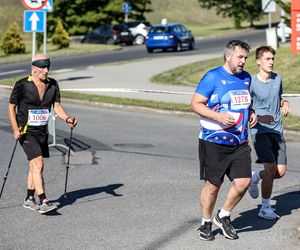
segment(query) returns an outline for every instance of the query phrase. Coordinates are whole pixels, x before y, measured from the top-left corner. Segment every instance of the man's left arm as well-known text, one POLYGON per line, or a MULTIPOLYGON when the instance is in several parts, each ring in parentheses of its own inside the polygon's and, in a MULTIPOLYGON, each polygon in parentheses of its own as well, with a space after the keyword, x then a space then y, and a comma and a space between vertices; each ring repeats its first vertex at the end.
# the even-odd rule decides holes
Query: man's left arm
POLYGON ((54 110, 55 112, 59 117, 60 118, 70 125, 71 129, 72 128, 76 126, 78 121, 77 120, 74 116, 69 116, 64 109, 60 102, 55 102, 54 105, 54 110))

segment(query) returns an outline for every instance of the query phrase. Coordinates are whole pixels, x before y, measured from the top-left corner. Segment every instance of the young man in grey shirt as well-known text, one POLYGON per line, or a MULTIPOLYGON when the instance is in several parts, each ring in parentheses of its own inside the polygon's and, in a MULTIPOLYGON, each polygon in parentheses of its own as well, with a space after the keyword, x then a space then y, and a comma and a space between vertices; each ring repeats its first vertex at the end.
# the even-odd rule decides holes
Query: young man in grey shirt
POLYGON ((251 87, 250 92, 252 100, 252 107, 258 117, 258 123, 251 129, 251 133, 255 150, 259 160, 263 163, 264 169, 253 172, 251 184, 248 190, 252 198, 257 198, 259 194, 258 184, 261 179, 262 205, 258 214, 259 217, 270 220, 275 220, 281 217, 270 207, 270 198, 272 193, 273 181, 284 176, 286 170, 287 160, 285 139, 283 135, 283 130, 281 113, 285 116, 292 112, 288 101, 282 99, 282 79, 280 75, 273 72, 274 62, 276 51, 270 46, 263 46, 256 49, 256 62, 259 67, 259 72, 252 77, 251 87))

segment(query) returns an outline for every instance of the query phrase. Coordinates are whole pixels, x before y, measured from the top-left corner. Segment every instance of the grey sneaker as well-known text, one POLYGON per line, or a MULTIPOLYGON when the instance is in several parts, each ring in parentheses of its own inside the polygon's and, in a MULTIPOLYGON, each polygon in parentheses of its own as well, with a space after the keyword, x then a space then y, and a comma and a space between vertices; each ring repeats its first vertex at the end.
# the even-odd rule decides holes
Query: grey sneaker
POLYGON ((57 209, 57 206, 52 204, 53 203, 50 203, 48 199, 46 199, 41 203, 39 212, 42 214, 49 213, 47 212, 53 211, 57 209))
POLYGON ((258 198, 259 194, 259 190, 258 186, 259 182, 259 177, 258 179, 255 175, 255 173, 253 170, 252 173, 251 183, 248 189, 248 191, 251 197, 254 199, 258 198))
POLYGON ((26 208, 30 209, 31 210, 39 210, 40 208, 40 207, 36 202, 34 198, 32 197, 33 198, 26 199, 24 200, 23 207, 26 208))

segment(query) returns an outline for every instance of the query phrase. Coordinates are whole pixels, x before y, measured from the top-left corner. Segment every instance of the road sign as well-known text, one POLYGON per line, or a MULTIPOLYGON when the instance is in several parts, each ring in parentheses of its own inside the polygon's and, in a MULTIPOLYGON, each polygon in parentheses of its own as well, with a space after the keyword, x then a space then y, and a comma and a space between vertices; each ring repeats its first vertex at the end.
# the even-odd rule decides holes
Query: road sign
POLYGON ((124 2, 122 6, 122 9, 125 14, 126 14, 130 13, 131 9, 131 4, 128 2, 124 2))
POLYGON ((22 0, 22 2, 25 8, 31 10, 39 10, 43 8, 45 6, 46 6, 48 0, 22 0))
POLYGON ((24 32, 44 32, 45 13, 45 11, 33 11, 27 10, 25 11, 24 12, 24 32))
POLYGON ((262 9, 264 13, 267 13, 276 12, 276 2, 273 0, 262 0, 262 9))
POLYGON ((49 12, 53 12, 53 0, 48 0, 46 4, 42 9, 44 11, 49 12))

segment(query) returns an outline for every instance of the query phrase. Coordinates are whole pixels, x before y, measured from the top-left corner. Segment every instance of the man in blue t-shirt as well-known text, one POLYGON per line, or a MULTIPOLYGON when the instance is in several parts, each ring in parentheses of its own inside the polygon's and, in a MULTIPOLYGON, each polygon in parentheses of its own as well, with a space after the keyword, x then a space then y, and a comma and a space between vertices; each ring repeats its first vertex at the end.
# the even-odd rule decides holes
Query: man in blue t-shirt
POLYGON ((236 206, 246 192, 251 180, 251 161, 250 148, 248 144, 248 121, 251 128, 256 124, 257 118, 254 112, 249 107, 251 103, 250 89, 251 78, 249 74, 243 70, 250 48, 248 44, 242 41, 236 40, 232 40, 226 46, 224 52, 224 65, 208 71, 199 83, 193 96, 191 104, 193 111, 200 115, 199 155, 200 163, 200 177, 205 183, 200 194, 200 204, 202 208, 202 221, 199 230, 200 239, 205 240, 213 240, 214 236, 211 230, 212 224, 212 215, 217 196, 226 174, 233 184, 229 190, 223 206, 218 212, 213 219, 214 223, 221 229, 225 237, 231 239, 238 239, 238 235, 231 223, 230 217, 232 209, 236 206))

